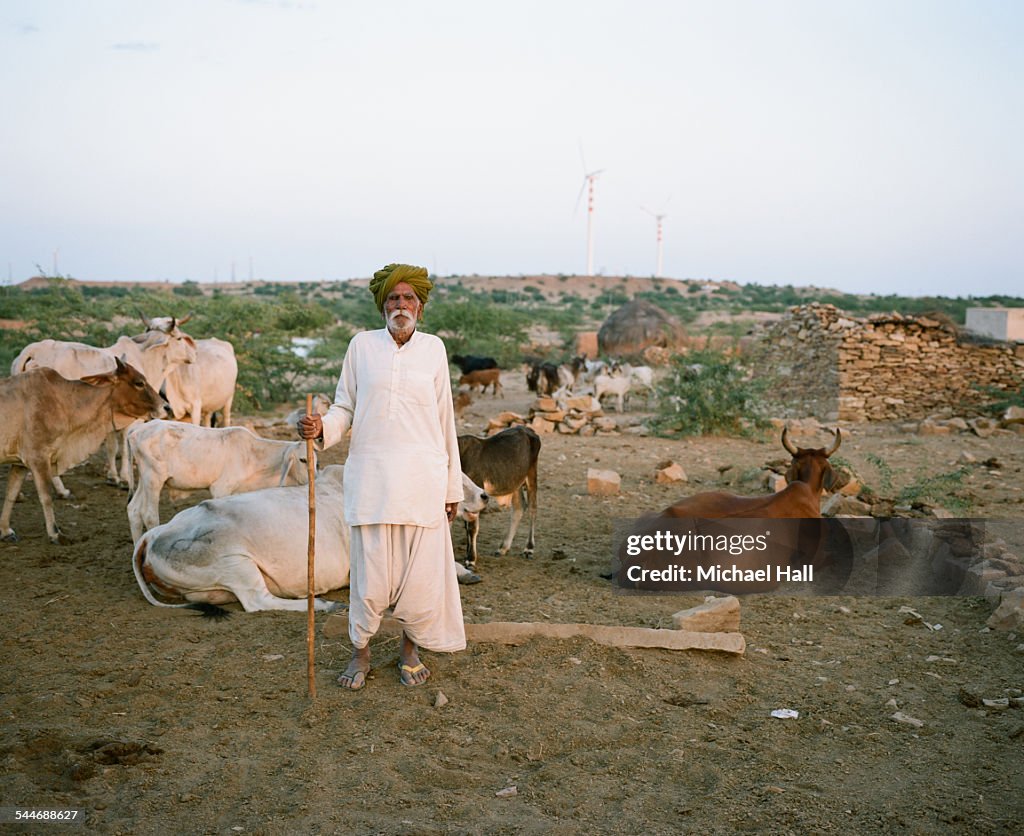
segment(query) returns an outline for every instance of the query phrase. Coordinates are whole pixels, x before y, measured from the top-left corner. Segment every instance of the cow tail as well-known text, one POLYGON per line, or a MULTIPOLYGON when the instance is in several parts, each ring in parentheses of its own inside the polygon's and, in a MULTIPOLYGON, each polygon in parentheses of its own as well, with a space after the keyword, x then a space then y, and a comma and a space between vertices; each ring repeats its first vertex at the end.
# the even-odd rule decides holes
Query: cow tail
POLYGON ((128 474, 127 479, 128 496, 130 500, 134 493, 134 462, 135 454, 133 438, 130 429, 125 433, 124 444, 125 448, 123 454, 126 461, 128 474))
POLYGON ((143 575, 142 567, 144 563, 148 546, 148 540, 147 536, 143 536, 135 548, 133 555, 133 569, 135 576, 143 595, 150 604, 160 607, 177 608, 187 607, 189 604, 171 604, 162 602, 156 599, 152 593, 143 575))

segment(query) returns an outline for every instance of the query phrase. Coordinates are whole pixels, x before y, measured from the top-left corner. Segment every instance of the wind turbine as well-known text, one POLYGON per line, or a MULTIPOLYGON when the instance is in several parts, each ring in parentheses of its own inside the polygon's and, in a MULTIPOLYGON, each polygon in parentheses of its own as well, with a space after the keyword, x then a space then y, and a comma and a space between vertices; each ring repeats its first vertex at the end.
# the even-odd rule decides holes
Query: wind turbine
POLYGON ((587 242, 586 275, 593 276, 593 249, 592 228, 594 204, 594 184, 598 176, 604 169, 595 170, 588 172, 583 154, 582 145, 580 145, 580 156, 583 163, 584 173, 583 179, 576 203, 577 209, 585 187, 588 193, 587 220, 587 242))
POLYGON ((658 214, 642 206, 640 208, 655 218, 657 226, 657 256, 655 278, 661 278, 663 266, 663 226, 662 221, 668 215, 663 212, 658 214))

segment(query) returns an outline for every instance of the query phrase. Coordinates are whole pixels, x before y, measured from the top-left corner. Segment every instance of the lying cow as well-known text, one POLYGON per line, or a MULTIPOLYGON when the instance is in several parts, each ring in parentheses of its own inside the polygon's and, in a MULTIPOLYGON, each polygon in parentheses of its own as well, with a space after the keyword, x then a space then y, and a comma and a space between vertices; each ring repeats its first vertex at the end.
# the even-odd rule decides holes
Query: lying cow
MULTIPOLYGON (((529 510, 529 533, 524 555, 531 558, 535 548, 535 527, 537 504, 537 467, 541 441, 535 431, 525 426, 513 426, 484 439, 469 435, 458 436, 458 443, 463 473, 482 487, 492 498, 511 496, 512 514, 509 530, 499 551, 500 556, 508 552, 525 509, 529 510)), ((479 520, 466 521, 467 549, 465 564, 470 569, 475 568, 478 554, 477 543, 479 520)))
POLYGON ((820 505, 823 491, 831 490, 836 482, 836 475, 828 459, 838 450, 842 440, 839 428, 834 431, 834 443, 828 448, 799 448, 789 439, 788 426, 783 429, 781 440, 782 446, 792 457, 786 476, 787 485, 777 492, 764 496, 747 497, 719 491, 702 492, 683 499, 664 510, 661 516, 681 518, 821 518, 820 505))
MULTIPOLYGON (((155 606, 182 607, 197 604, 216 605, 238 601, 247 612, 276 609, 305 611, 308 586, 308 486, 267 489, 205 501, 181 512, 170 521, 146 532, 134 548, 133 570, 145 599, 155 606), (157 599, 157 595, 179 599, 172 603, 157 599)), ((343 465, 329 465, 316 475, 316 520, 314 592, 317 596, 349 585, 350 533, 344 522, 343 465)), ((459 507, 460 514, 476 515, 486 504, 487 496, 468 479, 463 479, 465 498, 459 507)), ((313 604, 318 612, 342 609, 344 605, 317 599, 313 604)), ((456 563, 460 583, 472 583, 480 578, 456 563)))
POLYGON ((109 431, 123 429, 138 419, 148 420, 169 413, 167 405, 139 371, 115 357, 115 370, 109 373, 89 375, 74 381, 66 379, 53 369, 41 368, 0 381, 0 463, 11 463, 6 495, 0 518, 0 537, 6 540, 18 539, 10 525, 12 509, 27 472, 31 470, 46 523, 47 535, 52 543, 62 543, 62 535, 56 524, 50 490, 52 477, 80 463, 97 451, 109 431))
POLYGON ((192 491, 208 489, 215 498, 273 486, 308 484, 308 473, 305 442, 289 442, 262 438, 244 427, 211 428, 176 422, 158 422, 136 427, 128 433, 129 458, 138 466, 139 482, 127 508, 133 542, 137 542, 144 531, 159 524, 159 499, 165 485, 173 491, 192 491))
POLYGON ((481 390, 481 394, 485 393, 488 386, 492 386, 492 396, 496 397, 500 394, 504 397, 500 380, 500 370, 495 368, 493 369, 473 371, 462 375, 458 382, 459 386, 467 386, 470 391, 475 391, 478 386, 481 390))
MULTIPOLYGON (((844 581, 849 572, 849 538, 842 530, 825 524, 821 519, 820 502, 823 491, 832 489, 836 477, 829 460, 841 444, 841 432, 836 428, 834 442, 829 448, 800 448, 791 443, 787 427, 782 434, 782 445, 792 457, 785 488, 769 495, 746 497, 720 491, 702 492, 680 500, 657 515, 640 518, 630 531, 635 543, 646 537, 654 538, 665 526, 665 520, 680 520, 673 528, 674 534, 695 533, 701 537, 738 536, 763 534, 765 539, 758 548, 748 547, 719 556, 708 557, 695 550, 670 557, 691 572, 690 578, 668 585, 656 584, 645 588, 678 591, 693 589, 713 589, 731 593, 760 592, 774 590, 781 582, 776 566, 802 567, 808 565, 833 566, 831 582, 844 581), (700 565, 709 566, 718 560, 735 570, 724 577, 709 576, 702 580, 694 576, 700 565), (752 521, 744 524, 735 520, 752 521)), ((667 564, 665 553, 650 553, 651 567, 663 570, 667 564)), ((628 567, 630 562, 620 549, 620 566, 628 567)))

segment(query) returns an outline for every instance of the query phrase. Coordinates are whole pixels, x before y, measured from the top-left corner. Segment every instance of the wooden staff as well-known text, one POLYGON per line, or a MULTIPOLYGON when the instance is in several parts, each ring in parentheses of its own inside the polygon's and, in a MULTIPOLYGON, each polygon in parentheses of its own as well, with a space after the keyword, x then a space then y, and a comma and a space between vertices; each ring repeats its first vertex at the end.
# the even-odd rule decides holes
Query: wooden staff
MULTIPOLYGON (((315 477, 315 462, 314 439, 306 438, 306 445, 308 481, 308 556, 307 579, 307 680, 310 699, 316 700, 314 649, 315 556, 316 512, 315 477)), ((306 407, 306 417, 312 416, 312 394, 307 394, 306 407)))

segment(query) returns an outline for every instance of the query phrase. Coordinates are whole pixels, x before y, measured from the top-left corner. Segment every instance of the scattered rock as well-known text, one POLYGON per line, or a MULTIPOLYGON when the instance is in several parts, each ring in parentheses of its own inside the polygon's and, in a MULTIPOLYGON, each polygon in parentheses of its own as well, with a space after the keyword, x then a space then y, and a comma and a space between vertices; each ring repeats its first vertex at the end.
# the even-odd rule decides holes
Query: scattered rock
POLYGON ((740 603, 738 598, 734 596, 720 597, 708 596, 703 604, 677 612, 672 616, 675 629, 697 632, 737 632, 740 628, 740 603))
POLYGON ((588 494, 595 496, 602 496, 615 495, 620 492, 621 478, 617 472, 610 470, 601 470, 593 468, 588 468, 587 477, 588 494))
POLYGON ((669 460, 661 463, 657 466, 655 474, 655 482, 659 484, 665 484, 688 481, 686 473, 680 465, 673 461, 669 460))
POLYGON ((999 605, 986 622, 987 626, 1000 631, 1006 631, 1024 629, 1024 588, 1019 588, 1006 593, 1003 597, 999 605))
POLYGON ((900 711, 898 711, 891 715, 891 719, 899 723, 909 725, 918 728, 922 728, 924 725, 924 721, 906 714, 900 711))

